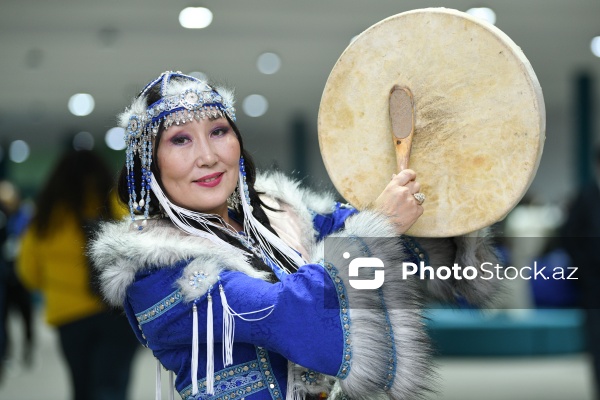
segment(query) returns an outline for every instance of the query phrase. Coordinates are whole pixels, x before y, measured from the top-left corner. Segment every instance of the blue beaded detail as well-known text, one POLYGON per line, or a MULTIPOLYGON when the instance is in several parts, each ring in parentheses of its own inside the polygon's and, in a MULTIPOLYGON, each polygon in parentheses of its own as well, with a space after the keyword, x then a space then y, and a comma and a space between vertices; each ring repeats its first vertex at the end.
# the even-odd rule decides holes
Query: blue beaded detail
POLYGON ((154 305, 143 311, 135 314, 137 321, 140 326, 153 320, 157 318, 169 310, 182 301, 182 295, 180 290, 177 290, 166 297, 154 305))
POLYGON ((250 205, 250 199, 248 186, 246 178, 246 174, 244 162, 244 158, 240 156, 239 165, 239 169, 242 176, 243 184, 243 190, 245 199, 247 204, 250 205))
POLYGON ((322 384, 323 380, 323 374, 317 372, 313 370, 307 370, 303 372, 302 372, 300 376, 302 382, 306 384, 306 385, 313 386, 322 384))
MULTIPOLYGON (((162 124, 165 129, 174 124, 178 125, 207 117, 214 118, 227 115, 231 120, 235 121, 235 109, 233 105, 233 97, 223 96, 215 89, 205 82, 191 76, 185 75, 180 72, 166 71, 146 86, 139 97, 146 96, 149 90, 160 82, 161 88, 161 98, 139 113, 139 104, 134 103, 125 113, 127 120, 127 126, 122 126, 125 130, 127 182, 129 198, 128 203, 131 219, 135 220, 135 214, 143 214, 146 220, 149 216, 151 198, 150 194, 151 184, 152 146, 153 140, 162 124), (167 95, 168 85, 172 77, 184 78, 186 89, 179 93, 172 95, 167 95), (138 156, 142 176, 134 176, 135 166, 134 156, 138 156), (136 184, 138 177, 140 182, 136 184)), ((138 229, 143 229, 141 224, 138 229)))
POLYGON ((198 385, 199 393, 192 396, 192 385, 190 384, 179 393, 183 400, 197 400, 201 399, 220 400, 227 400, 240 399, 244 397, 269 388, 265 382, 259 361, 255 359, 251 361, 223 369, 214 374, 214 395, 208 395, 205 393, 206 389, 206 379, 199 380, 198 385))
POLYGON ((396 373, 397 362, 395 341, 394 336, 393 328, 391 323, 383 295, 383 292, 381 288, 379 288, 378 293, 381 302, 382 308, 385 314, 386 322, 386 331, 388 340, 388 344, 390 348, 389 351, 388 365, 386 378, 386 382, 384 386, 384 391, 389 391, 393 385, 396 373))
POLYGON ((407 236, 403 236, 402 239, 406 246, 405 247, 409 254, 415 260, 417 265, 421 261, 423 261, 425 265, 430 265, 429 260, 428 254, 424 249, 420 248, 417 242, 412 238, 407 236))
POLYGON ((196 271, 190 276, 189 281, 189 285, 197 289, 200 287, 202 282, 208 278, 208 275, 203 271, 196 271))
POLYGON ((283 400, 283 394, 280 388, 272 369, 267 350, 260 347, 256 347, 256 351, 260 367, 263 377, 266 382, 267 389, 269 390, 272 399, 277 400, 283 400))
POLYGON ((351 346, 350 329, 350 324, 349 305, 345 286, 340 277, 337 269, 333 264, 322 261, 321 263, 332 280, 336 290, 340 307, 340 319, 344 337, 343 348, 343 357, 341 365, 336 375, 339 379, 345 379, 349 374, 351 367, 352 350, 351 346))

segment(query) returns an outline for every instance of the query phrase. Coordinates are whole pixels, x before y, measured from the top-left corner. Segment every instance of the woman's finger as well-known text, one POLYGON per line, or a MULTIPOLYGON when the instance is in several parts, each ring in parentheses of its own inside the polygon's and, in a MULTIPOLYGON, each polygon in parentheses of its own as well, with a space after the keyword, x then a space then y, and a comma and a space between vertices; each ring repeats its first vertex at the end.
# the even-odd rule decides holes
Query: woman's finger
POLYGON ((407 183, 416 179, 416 174, 413 170, 407 169, 405 169, 398 174, 394 176, 392 180, 397 184, 401 186, 403 186, 407 184, 407 183))
POLYGON ((408 188, 411 194, 414 194, 419 192, 421 187, 420 183, 416 181, 410 181, 404 186, 407 188, 408 188))

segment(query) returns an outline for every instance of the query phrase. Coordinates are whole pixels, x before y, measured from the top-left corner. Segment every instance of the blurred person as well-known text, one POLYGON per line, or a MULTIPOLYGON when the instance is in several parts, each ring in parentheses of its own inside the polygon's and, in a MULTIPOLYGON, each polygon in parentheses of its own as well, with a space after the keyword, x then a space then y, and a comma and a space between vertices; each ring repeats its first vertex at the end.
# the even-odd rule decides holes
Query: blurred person
POLYGON ((2 338, 4 338, 0 352, 3 356, 3 360, 7 360, 11 355, 12 343, 8 326, 9 311, 13 309, 19 312, 23 323, 23 361, 26 366, 30 366, 32 362, 34 341, 33 325, 32 300, 30 292, 26 289, 18 277, 15 270, 15 260, 19 239, 29 220, 29 213, 27 205, 22 205, 19 192, 15 185, 9 181, 0 181, 0 211, 2 215, 0 224, 2 232, 0 236, 0 254, 2 273, 5 284, 4 300, 0 309, 1 326, 3 330, 2 338))
POLYGON ((87 243, 86 228, 103 218, 111 219, 121 216, 122 212, 111 199, 109 193, 113 185, 112 175, 100 157, 89 151, 75 151, 71 150, 62 156, 36 200, 36 210, 30 225, 24 234, 17 260, 18 272, 24 284, 31 290, 40 290, 45 297, 46 322, 57 328, 62 352, 69 368, 73 400, 120 400, 126 398, 132 360, 139 346, 124 317, 107 307, 93 289, 90 279, 90 271, 84 249, 87 243))
MULTIPOLYGON (((5 320, 0 318, 0 383, 4 376, 4 361, 6 357, 6 352, 7 332, 5 320)), ((6 270, 7 270, 5 258, 0 255, 0 310, 5 309, 6 298, 7 276, 6 270)), ((7 237, 7 226, 8 214, 1 202, 0 203, 0 245, 4 243, 7 237)))
POLYGON ((573 263, 573 266, 578 268, 579 277, 578 281, 582 297, 582 305, 586 311, 586 325, 588 340, 588 348, 592 357, 594 378, 596 389, 596 398, 600 398, 600 297, 598 293, 600 286, 600 155, 600 146, 596 146, 594 158, 594 173, 595 179, 582 187, 568 207, 566 220, 563 229, 565 247, 573 263))

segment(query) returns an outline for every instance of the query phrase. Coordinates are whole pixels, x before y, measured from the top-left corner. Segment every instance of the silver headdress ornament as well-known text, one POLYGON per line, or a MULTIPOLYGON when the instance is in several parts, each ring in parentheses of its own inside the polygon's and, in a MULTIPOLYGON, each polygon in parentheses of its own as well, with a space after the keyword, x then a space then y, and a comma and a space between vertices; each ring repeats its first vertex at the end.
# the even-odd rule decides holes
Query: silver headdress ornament
POLYGON ((207 82, 179 72, 166 71, 156 79, 147 84, 134 101, 119 117, 119 126, 125 129, 127 180, 129 193, 129 207, 132 220, 135 214, 143 212, 146 220, 148 216, 150 204, 151 167, 152 159, 153 141, 162 125, 166 129, 173 125, 178 125, 205 118, 215 118, 227 115, 231 120, 235 121, 234 97, 232 92, 222 88, 213 88, 207 82), (147 98, 149 90, 159 84, 161 98, 149 106, 147 98), (136 183, 134 169, 134 158, 137 154, 141 163, 141 183, 136 183), (138 202, 137 186, 138 184, 140 197, 138 202), (173 76, 181 79, 172 81, 173 76))

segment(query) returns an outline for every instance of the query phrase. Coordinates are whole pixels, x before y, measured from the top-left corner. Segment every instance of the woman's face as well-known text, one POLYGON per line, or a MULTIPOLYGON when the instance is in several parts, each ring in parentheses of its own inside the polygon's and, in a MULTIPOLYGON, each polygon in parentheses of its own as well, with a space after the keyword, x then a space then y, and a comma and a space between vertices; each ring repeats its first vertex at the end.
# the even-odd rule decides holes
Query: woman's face
POLYGON ((229 122, 225 117, 212 120, 207 118, 177 126, 173 125, 163 132, 161 136, 157 154, 157 161, 163 186, 170 200, 177 205, 195 211, 216 214, 226 217, 227 211, 227 199, 234 190, 238 180, 240 149, 239 141, 229 122))

